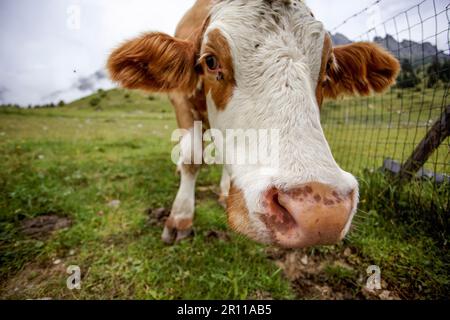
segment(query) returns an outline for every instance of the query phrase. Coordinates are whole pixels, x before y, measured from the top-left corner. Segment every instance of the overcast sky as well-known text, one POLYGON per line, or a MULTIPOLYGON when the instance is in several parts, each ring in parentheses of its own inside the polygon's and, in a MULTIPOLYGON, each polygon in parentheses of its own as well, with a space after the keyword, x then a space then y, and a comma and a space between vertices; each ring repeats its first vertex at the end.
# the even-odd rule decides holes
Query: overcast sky
MULTIPOLYGON (((107 57, 112 48, 122 41, 145 31, 164 31, 172 35, 177 23, 188 8, 193 4, 195 0, 4 0, 0 0, 0 103, 37 104, 61 98, 69 101, 85 94, 83 84, 95 80, 98 86, 109 87, 108 80, 92 76, 97 71, 103 69, 107 57)), ((337 30, 352 39, 356 39, 372 27, 423 0, 384 0, 378 6, 345 24, 337 30)), ((332 30, 346 18, 371 4, 375 0, 307 0, 317 19, 322 21, 328 30, 332 30)), ((427 0, 421 7, 422 18, 428 17, 434 13, 433 0, 427 0)), ((441 50, 448 50, 448 33, 443 33, 438 36, 437 43, 441 50)), ((424 39, 435 34, 434 18, 425 24, 424 39)), ((409 11, 410 26, 418 22, 418 9, 409 11)), ((448 24, 444 14, 440 14, 439 31, 448 30, 448 24)), ((448 0, 434 0, 439 13, 448 5, 448 0)), ((397 18, 397 30, 401 31, 406 25, 405 15, 397 18)), ((419 26, 412 31, 411 38, 418 40, 422 38, 419 26)), ((395 26, 391 23, 387 25, 388 33, 395 33, 395 26)), ((409 32, 405 31, 398 38, 409 38, 409 32)), ((376 34, 385 35, 381 25, 376 34)), ((433 37, 427 40, 434 44, 437 39, 433 37)))

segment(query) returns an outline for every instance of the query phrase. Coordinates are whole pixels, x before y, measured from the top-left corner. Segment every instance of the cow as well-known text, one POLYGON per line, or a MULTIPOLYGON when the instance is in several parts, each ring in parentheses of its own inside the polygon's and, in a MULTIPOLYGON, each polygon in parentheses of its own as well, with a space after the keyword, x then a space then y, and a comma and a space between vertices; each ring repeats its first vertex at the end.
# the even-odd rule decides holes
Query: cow
POLYGON ((389 52, 374 43, 360 42, 342 46, 333 46, 330 35, 302 0, 197 0, 178 25, 174 36, 158 32, 146 33, 124 43, 114 50, 108 60, 107 65, 111 79, 125 88, 167 93, 174 108, 179 128, 186 130, 180 144, 181 156, 177 166, 181 176, 180 186, 162 234, 162 240, 169 244, 183 240, 192 233, 195 205, 195 183, 201 164, 184 161, 202 148, 202 134, 195 133, 194 123, 199 120, 207 127, 224 132, 230 129, 266 129, 277 128, 279 133, 277 169, 257 164, 240 164, 232 163, 224 165, 220 187, 222 200, 226 201, 228 224, 235 231, 261 243, 288 248, 300 248, 338 243, 349 231, 359 200, 358 182, 353 175, 341 169, 334 159, 320 123, 320 113, 324 98, 335 99, 342 96, 367 95, 382 92, 394 84, 400 68, 399 63, 389 52))

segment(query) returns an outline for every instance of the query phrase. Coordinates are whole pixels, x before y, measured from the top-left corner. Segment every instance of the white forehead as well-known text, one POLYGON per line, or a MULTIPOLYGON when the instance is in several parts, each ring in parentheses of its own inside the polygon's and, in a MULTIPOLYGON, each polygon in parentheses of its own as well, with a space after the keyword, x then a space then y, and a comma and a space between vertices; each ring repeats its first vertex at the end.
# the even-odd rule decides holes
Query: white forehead
POLYGON ((227 39, 232 53, 236 79, 238 83, 241 75, 247 81, 249 75, 263 72, 271 65, 280 63, 279 67, 283 67, 283 61, 299 62, 308 67, 310 76, 312 81, 317 81, 320 70, 325 31, 323 25, 313 17, 309 8, 300 0, 221 0, 216 2, 211 11, 211 22, 206 32, 205 42, 207 39, 208 32, 214 29, 219 29, 227 39))

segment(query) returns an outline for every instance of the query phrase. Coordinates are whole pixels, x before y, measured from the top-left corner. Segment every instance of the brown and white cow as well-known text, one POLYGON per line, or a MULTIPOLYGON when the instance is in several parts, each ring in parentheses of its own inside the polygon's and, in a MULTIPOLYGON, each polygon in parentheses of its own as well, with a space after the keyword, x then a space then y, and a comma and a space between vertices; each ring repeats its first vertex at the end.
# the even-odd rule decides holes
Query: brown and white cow
MULTIPOLYGON (((198 0, 178 26, 175 37, 160 33, 148 33, 125 43, 113 52, 108 62, 111 78, 127 88, 167 92, 174 106, 179 127, 188 130, 182 146, 184 155, 195 152, 192 141, 202 139, 201 134, 194 134, 194 121, 202 121, 211 127, 224 132, 228 129, 265 128, 278 128, 280 133, 278 167, 271 171, 256 165, 225 165, 221 183, 222 197, 226 197, 228 221, 233 229, 257 241, 287 247, 300 247, 336 243, 347 234, 358 204, 358 185, 354 176, 342 170, 334 160, 320 124, 320 108, 324 98, 335 98, 342 95, 367 95, 373 92, 381 92, 393 84, 399 71, 399 63, 390 53, 373 43, 358 43, 334 48, 329 35, 302 0, 198 0)), ((182 158, 179 165, 181 176, 180 187, 162 235, 163 240, 168 243, 181 240, 190 234, 194 216, 195 182, 200 165, 185 164, 182 158)))

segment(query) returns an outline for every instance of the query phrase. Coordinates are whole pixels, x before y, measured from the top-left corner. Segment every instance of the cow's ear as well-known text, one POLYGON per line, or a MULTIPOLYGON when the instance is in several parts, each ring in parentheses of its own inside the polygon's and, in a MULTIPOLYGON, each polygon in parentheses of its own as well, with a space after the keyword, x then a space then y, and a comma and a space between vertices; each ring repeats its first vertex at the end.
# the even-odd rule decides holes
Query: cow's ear
POLYGON ((333 51, 332 57, 327 67, 326 78, 323 85, 324 89, 324 96, 330 98, 336 98, 341 95, 368 95, 373 92, 381 93, 394 84, 400 70, 400 65, 397 59, 390 53, 375 43, 361 42, 348 45, 335 47, 333 51))
POLYGON ((193 42, 178 39, 162 33, 148 33, 125 43, 112 52, 108 60, 107 66, 112 80, 117 82, 125 88, 167 92, 172 91, 188 91, 192 92, 196 87, 198 76, 195 69, 196 63, 196 47, 193 42))

